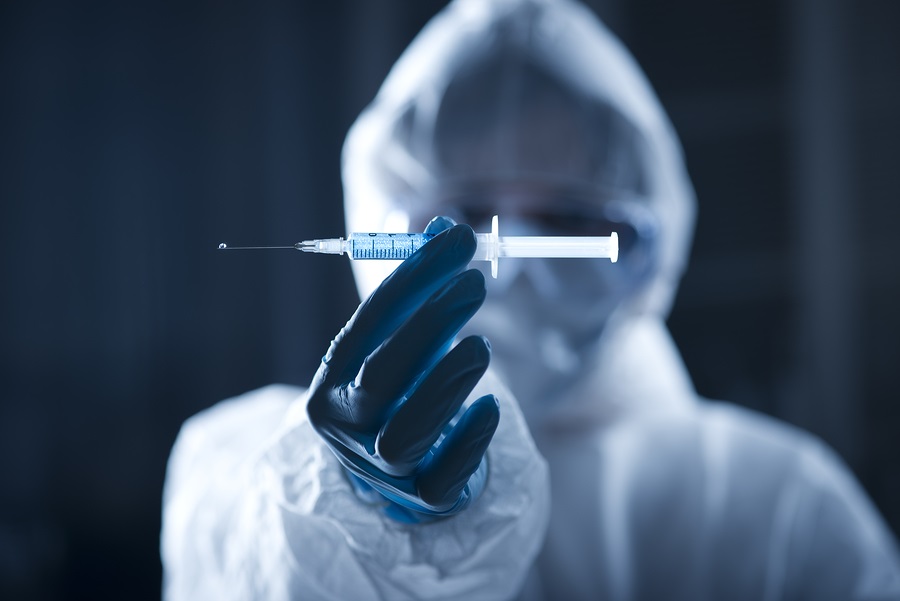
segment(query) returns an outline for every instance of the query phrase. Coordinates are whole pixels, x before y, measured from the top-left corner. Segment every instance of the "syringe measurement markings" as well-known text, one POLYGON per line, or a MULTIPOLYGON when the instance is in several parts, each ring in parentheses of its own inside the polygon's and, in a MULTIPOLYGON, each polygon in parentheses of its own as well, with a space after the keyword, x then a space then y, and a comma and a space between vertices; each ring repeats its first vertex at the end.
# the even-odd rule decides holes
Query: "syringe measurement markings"
POLYGON ((360 259, 378 259, 401 260, 408 258, 415 252, 420 249, 431 236, 424 240, 420 236, 404 235, 395 234, 397 235, 389 235, 391 240, 391 246, 389 249, 382 243, 377 242, 384 239, 372 236, 371 245, 363 245, 361 240, 353 240, 352 251, 353 258, 360 259), (398 247, 396 243, 398 238, 404 242, 398 247))

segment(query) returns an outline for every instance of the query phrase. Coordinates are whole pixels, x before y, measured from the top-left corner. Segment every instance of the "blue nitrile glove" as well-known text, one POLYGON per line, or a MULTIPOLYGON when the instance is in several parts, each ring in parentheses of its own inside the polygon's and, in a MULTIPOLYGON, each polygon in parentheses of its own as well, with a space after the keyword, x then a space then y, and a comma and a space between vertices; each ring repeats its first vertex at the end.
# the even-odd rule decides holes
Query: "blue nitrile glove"
MULTIPOLYGON (((312 425, 330 446, 346 469, 396 505, 387 504, 386 512, 398 520, 414 522, 457 513, 478 497, 488 475, 484 455, 499 421, 499 406, 492 394, 475 400, 451 427, 450 423, 488 366, 491 351, 487 340, 478 336, 467 337, 446 353, 458 332, 480 307, 485 297, 484 277, 475 269, 463 271, 473 256, 476 242, 472 228, 460 224, 442 232, 401 264, 358 309, 333 341, 310 386, 307 410, 312 425)), ((432 233, 448 227, 452 222, 438 217, 425 231, 432 233)))

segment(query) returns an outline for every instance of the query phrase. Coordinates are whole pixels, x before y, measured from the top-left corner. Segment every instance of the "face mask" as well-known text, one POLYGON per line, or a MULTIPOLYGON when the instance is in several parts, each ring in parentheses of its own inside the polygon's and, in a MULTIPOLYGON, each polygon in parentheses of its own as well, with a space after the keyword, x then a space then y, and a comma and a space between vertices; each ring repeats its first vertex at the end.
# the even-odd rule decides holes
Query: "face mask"
MULTIPOLYGON (((463 330, 463 334, 483 334, 490 340, 493 352, 492 364, 504 378, 522 405, 526 415, 539 413, 589 373, 591 362, 605 327, 614 315, 628 309, 628 301, 648 279, 655 230, 646 221, 646 217, 621 220, 616 229, 623 232, 628 243, 616 265, 604 260, 560 259, 501 259, 498 280, 487 278, 488 295, 484 305, 463 330)), ((508 219, 502 233, 508 235, 546 235, 546 230, 525 221, 508 219)))

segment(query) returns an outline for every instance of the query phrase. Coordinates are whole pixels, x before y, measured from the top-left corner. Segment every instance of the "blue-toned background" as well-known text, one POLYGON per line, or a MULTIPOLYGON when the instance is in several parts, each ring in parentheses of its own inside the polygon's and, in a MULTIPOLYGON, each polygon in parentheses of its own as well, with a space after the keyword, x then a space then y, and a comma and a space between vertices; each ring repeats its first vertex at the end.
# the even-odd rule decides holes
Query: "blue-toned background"
MULTIPOLYGON (((343 234, 339 156, 344 134, 413 35, 444 1, 336 0, 325 2, 5 2, 0 5, 0 229, 0 599, 156 599, 159 595, 158 539, 161 490, 168 451, 183 419, 223 398, 275 381, 306 384, 331 338, 358 304, 346 259, 288 253, 218 253, 217 242, 276 244, 343 234)), ((683 141, 700 202, 694 259, 669 322, 701 394, 754 407, 815 431, 841 451, 896 532, 900 529, 900 415, 897 372, 900 299, 900 116, 900 3, 884 0, 772 0, 739 2, 643 0, 590 2, 630 47, 656 87, 683 141)))

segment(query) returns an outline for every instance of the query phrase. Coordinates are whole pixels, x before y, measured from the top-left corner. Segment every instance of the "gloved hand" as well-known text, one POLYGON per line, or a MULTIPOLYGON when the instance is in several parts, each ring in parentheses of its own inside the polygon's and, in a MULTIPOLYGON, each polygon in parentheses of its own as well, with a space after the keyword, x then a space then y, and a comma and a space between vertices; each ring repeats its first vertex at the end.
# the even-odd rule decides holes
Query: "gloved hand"
POLYGON ((475 269, 462 271, 472 258, 476 245, 473 229, 463 224, 446 229, 453 222, 437 217, 425 231, 431 233, 445 229, 400 265, 360 307, 333 341, 313 379, 309 392, 307 411, 312 425, 330 446, 344 467, 395 504, 386 508, 393 518, 413 522, 456 513, 473 501, 483 488, 487 475, 485 453, 499 421, 499 406, 492 394, 474 401, 455 423, 450 423, 488 366, 491 351, 486 338, 469 336, 447 352, 456 334, 481 306, 486 295, 483 275, 475 269))

